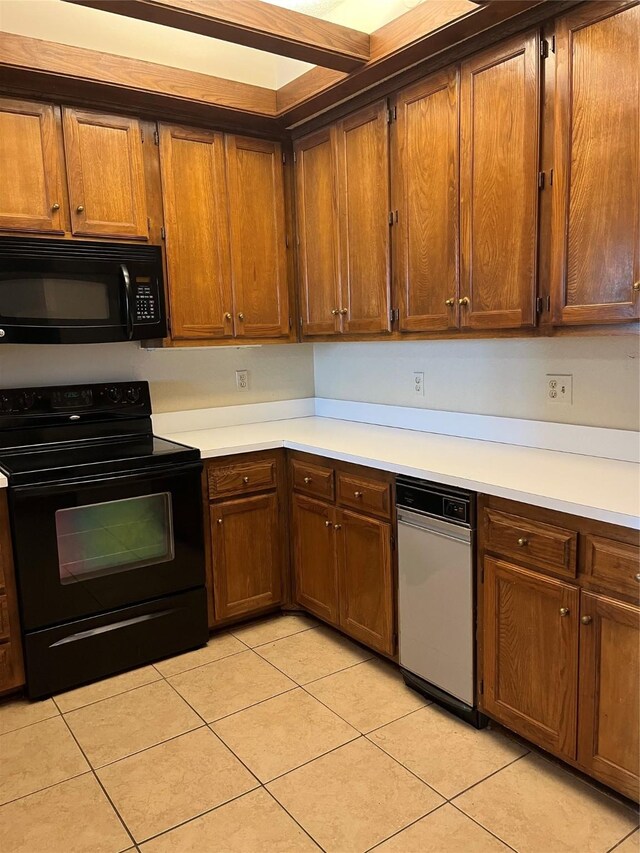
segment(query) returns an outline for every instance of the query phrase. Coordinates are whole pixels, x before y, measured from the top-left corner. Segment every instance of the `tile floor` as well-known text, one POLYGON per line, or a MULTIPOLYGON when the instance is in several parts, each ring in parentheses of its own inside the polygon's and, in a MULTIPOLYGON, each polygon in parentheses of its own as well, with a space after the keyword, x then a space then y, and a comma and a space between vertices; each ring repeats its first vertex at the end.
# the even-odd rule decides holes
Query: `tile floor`
POLYGON ((36 703, 19 699, 0 704, 0 848, 3 853, 112 853, 129 850, 145 853, 300 853, 322 849, 334 853, 360 853, 374 848, 381 853, 572 853, 639 853, 640 841, 636 811, 496 731, 477 732, 408 689, 390 665, 305 616, 286 615, 243 626, 212 638, 207 647, 36 703))

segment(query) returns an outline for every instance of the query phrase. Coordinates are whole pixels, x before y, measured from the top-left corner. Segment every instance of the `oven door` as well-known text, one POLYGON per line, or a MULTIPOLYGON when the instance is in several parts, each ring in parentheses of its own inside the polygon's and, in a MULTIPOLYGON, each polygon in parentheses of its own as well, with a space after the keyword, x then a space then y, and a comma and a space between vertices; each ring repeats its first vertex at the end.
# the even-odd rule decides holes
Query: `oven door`
POLYGON ((10 488, 14 552, 24 631, 28 631, 203 586, 205 577, 201 484, 201 462, 117 476, 10 488))

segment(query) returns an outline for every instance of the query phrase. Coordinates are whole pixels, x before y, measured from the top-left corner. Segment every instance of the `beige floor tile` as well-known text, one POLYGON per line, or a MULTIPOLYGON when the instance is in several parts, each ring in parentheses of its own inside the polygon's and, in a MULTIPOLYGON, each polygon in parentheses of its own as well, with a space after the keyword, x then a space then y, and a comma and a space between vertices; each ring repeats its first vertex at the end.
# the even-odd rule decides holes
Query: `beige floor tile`
POLYGON ((428 815, 375 848, 375 853, 509 853, 509 848, 484 829, 449 804, 445 805, 428 815))
POLYGON ((259 789, 144 844, 139 848, 144 853, 233 853, 317 853, 318 849, 314 843, 264 789, 259 789))
POLYGON ((239 626, 231 630, 234 635, 251 648, 277 640, 318 626, 318 622, 310 617, 300 614, 284 614, 239 626))
POLYGON ((640 831, 636 831, 625 839, 619 846, 615 847, 615 850, 611 853, 638 853, 640 850, 640 831))
POLYGON ((457 798, 455 804, 489 830, 522 853, 603 853, 627 835, 637 823, 637 817, 632 811, 569 773, 534 754, 530 754, 482 782, 457 798))
POLYGON ((368 732, 422 707, 428 704, 418 693, 406 687, 398 670, 383 661, 373 659, 308 684, 305 688, 322 702, 362 732, 368 732))
POLYGON ((151 665, 119 674, 66 692, 55 696, 55 701, 61 712, 66 713, 113 696, 121 694, 130 690, 159 680, 161 676, 151 665))
POLYGON ((30 701, 25 698, 18 698, 5 701, 0 705, 0 735, 58 715, 58 710, 53 700, 49 699, 41 701, 30 701))
POLYGON ((257 648, 256 652, 269 661, 299 684, 305 684, 373 657, 373 655, 331 630, 323 627, 296 634, 257 648))
POLYGON ((66 719, 90 761, 96 768, 201 726, 203 721, 166 682, 160 681, 127 692, 66 714, 66 719))
POLYGON ((5 803, 82 774, 89 769, 88 765, 62 718, 58 716, 0 736, 0 803, 5 803))
POLYGON ((157 663, 155 667, 163 676, 168 677, 211 662, 246 650, 246 646, 231 634, 225 633, 216 635, 210 638, 206 646, 157 663))
POLYGON ((207 727, 186 734, 98 770, 98 775, 113 803, 137 842, 144 840, 197 816, 256 787, 258 782, 219 739, 207 727))
POLYGON ((356 853, 366 850, 431 811, 443 802, 442 798, 396 762, 364 738, 360 738, 270 783, 267 787, 284 807, 328 853, 356 853))
POLYGON ((88 773, 73 779, 59 784, 11 803, 0 808, 0 847, 4 853, 99 853, 117 853, 131 848, 131 840, 93 775, 88 773))
POLYGON ((212 724, 212 728, 262 782, 268 781, 358 737, 358 732, 301 689, 297 689, 271 699, 212 724))
POLYGON ((169 679, 170 683, 207 722, 211 722, 296 687, 293 682, 253 652, 247 651, 180 674, 169 679))
POLYGON ((487 729, 479 731, 435 705, 430 705, 369 734, 370 739, 445 797, 449 799, 525 754, 527 750, 503 735, 487 729))

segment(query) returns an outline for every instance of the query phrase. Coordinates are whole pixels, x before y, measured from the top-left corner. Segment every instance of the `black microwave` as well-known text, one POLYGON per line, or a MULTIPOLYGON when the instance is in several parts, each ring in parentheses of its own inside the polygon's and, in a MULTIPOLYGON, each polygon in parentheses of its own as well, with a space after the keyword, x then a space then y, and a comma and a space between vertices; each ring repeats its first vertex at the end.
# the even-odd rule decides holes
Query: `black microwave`
POLYGON ((0 238, 0 343, 60 344, 115 342, 163 338, 167 332, 161 253, 160 247, 65 240, 19 238, 0 238))

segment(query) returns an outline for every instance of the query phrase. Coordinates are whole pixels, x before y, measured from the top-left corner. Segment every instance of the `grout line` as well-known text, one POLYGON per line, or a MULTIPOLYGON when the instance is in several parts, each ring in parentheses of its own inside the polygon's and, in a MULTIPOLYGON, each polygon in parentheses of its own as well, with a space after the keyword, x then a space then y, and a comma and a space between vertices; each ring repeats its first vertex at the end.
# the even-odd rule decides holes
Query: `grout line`
POLYGON ((303 768, 317 760, 326 756, 348 745, 354 743, 363 736, 356 732, 356 736, 343 743, 337 745, 303 762, 295 767, 289 769, 268 780, 265 782, 261 783, 265 788, 274 782, 280 780, 284 777, 294 772, 303 768))
MULTIPOLYGON (((518 756, 503 766, 493 771, 486 776, 463 789, 452 796, 449 800, 452 804, 455 799, 461 796, 482 783, 529 755, 530 754, 527 750, 523 755, 518 756)), ((462 811, 464 810, 460 809, 458 810, 462 811)))
POLYGON ((220 661, 225 660, 252 651, 249 647, 245 647, 245 648, 222 656, 203 663, 188 667, 186 669, 166 675, 157 670, 162 678, 167 681, 172 678, 176 678, 185 674, 211 665, 220 661))
POLYGON ((154 743, 123 756, 117 758, 95 767, 96 772, 100 771, 130 758, 141 754, 169 742, 177 739, 193 732, 198 731, 206 727, 206 722, 185 731, 172 735, 161 741, 154 743))
POLYGON ((275 639, 260 643, 255 646, 247 646, 254 651, 266 645, 274 644, 282 640, 287 639, 291 637, 317 629, 323 626, 319 625, 313 625, 299 630, 275 639))
POLYGON ((616 849, 625 841, 638 831, 638 826, 636 826, 626 835, 621 839, 612 847, 606 853, 611 853, 616 849))
POLYGON ((304 832, 307 837, 311 839, 312 843, 318 847, 318 849, 326 853, 325 849, 319 843, 302 824, 298 821, 272 793, 263 784, 262 789, 271 797, 278 807, 282 809, 300 829, 304 832))
POLYGON ((484 830, 503 844, 510 850, 514 851, 514 853, 518 853, 517 848, 513 847, 489 828, 482 824, 475 818, 465 812, 452 801, 449 801, 449 805, 456 809, 458 812, 484 830))
POLYGON ((449 804, 445 801, 424 815, 412 821, 395 832, 381 840, 371 847, 366 850, 365 853, 370 853, 381 845, 423 820, 425 817, 429 817, 439 810, 449 804))
POLYGON ((426 700, 424 705, 413 709, 391 720, 362 733, 367 737, 407 717, 417 713, 434 704, 432 701, 426 700))
MULTIPOLYGON (((158 672, 158 677, 147 682, 133 686, 96 700, 90 701, 85 704, 63 711, 58 704, 56 695, 51 697, 61 715, 71 714, 100 703, 109 699, 115 698, 159 682, 164 677, 158 672)), ((117 677, 117 674, 110 677, 117 677)), ((108 680, 108 677, 103 680, 108 680)), ((99 681, 93 683, 100 683, 99 681)), ((60 696, 64 694, 57 694, 60 696)))
POLYGON ((87 769, 66 778, 45 786, 13 798, 0 804, 0 812, 6 806, 24 799, 28 797, 51 789, 74 779, 76 779, 89 774, 93 772, 92 767, 89 765, 87 769))

